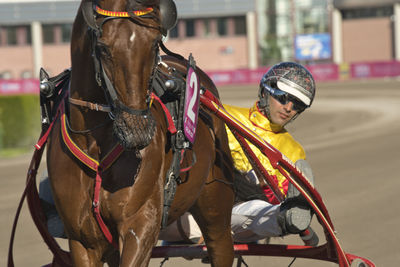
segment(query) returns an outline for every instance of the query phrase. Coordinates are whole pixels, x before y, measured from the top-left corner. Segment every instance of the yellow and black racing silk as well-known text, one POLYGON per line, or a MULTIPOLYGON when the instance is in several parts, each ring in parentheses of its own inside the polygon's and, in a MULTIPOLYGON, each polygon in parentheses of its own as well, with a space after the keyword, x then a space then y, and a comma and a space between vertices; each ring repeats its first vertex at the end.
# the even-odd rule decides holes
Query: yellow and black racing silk
MULTIPOLYGON (((252 108, 244 108, 227 105, 223 107, 233 116, 255 133, 277 149, 294 163, 300 159, 305 159, 305 153, 303 147, 281 126, 270 122, 267 117, 262 114, 255 103, 252 108)), ((232 157, 233 157, 235 168, 242 172, 246 173, 253 168, 244 153, 240 145, 227 126, 228 139, 232 157)), ((284 195, 286 195, 288 182, 284 176, 277 170, 272 167, 267 157, 262 154, 254 145, 250 144, 255 154, 268 172, 272 176, 277 180, 280 189, 284 195)))

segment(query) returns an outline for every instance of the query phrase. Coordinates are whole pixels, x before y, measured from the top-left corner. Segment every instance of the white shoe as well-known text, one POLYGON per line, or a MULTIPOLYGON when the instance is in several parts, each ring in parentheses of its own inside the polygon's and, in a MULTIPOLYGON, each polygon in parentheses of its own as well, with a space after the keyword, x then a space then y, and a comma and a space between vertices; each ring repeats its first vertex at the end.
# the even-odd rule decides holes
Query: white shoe
MULTIPOLYGON (((283 234, 291 233, 292 234, 297 234, 302 232, 306 230, 309 226, 311 222, 312 216, 311 208, 299 191, 290 183, 289 183, 287 196, 285 201, 281 205, 280 210, 281 208, 280 214, 278 218, 279 223, 281 226, 283 234)), ((305 160, 300 160, 296 162, 296 167, 302 171, 306 175, 308 180, 313 185, 314 181, 310 166, 308 164, 305 160)))

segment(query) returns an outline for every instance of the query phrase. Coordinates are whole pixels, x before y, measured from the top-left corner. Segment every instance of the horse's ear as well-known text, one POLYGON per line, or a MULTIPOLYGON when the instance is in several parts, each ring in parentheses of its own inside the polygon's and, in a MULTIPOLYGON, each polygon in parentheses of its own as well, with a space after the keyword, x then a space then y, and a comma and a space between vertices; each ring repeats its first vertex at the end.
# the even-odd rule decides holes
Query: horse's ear
POLYGON ((97 29, 97 24, 96 26, 95 18, 93 2, 92 0, 83 0, 81 6, 82 14, 83 14, 85 21, 91 29, 97 29))
POLYGON ((171 29, 176 25, 177 21, 177 9, 175 4, 173 0, 160 0, 160 11, 161 25, 164 32, 163 34, 166 35, 166 32, 171 29))
POLYGON ((40 70, 39 77, 40 81, 48 80, 50 78, 49 74, 44 70, 46 69, 40 68, 40 70))

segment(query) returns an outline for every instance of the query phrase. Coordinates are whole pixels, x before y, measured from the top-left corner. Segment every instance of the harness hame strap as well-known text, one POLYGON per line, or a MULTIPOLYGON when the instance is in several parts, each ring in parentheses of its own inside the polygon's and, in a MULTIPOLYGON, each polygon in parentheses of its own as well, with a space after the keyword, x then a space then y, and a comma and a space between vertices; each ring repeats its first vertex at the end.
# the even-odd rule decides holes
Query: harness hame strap
POLYGON ((71 98, 69 98, 69 102, 74 105, 80 106, 88 108, 92 110, 106 112, 110 112, 112 111, 110 106, 101 104, 94 103, 77 99, 71 98))
POLYGON ((106 239, 116 248, 118 248, 118 244, 114 241, 111 233, 106 225, 103 220, 100 213, 100 193, 102 181, 101 174, 112 165, 117 158, 121 155, 124 150, 120 144, 115 145, 113 148, 100 162, 95 159, 91 157, 79 148, 77 144, 73 141, 68 132, 67 127, 66 114, 63 112, 61 116, 61 133, 64 143, 72 154, 79 160, 91 169, 96 172, 95 184, 94 188, 93 201, 93 209, 95 217, 106 239))
MULTIPOLYGON (((69 102, 74 105, 79 106, 81 106, 87 108, 91 110, 105 112, 112 112, 112 110, 111 106, 100 104, 90 102, 82 100, 71 98, 69 98, 69 102)), ((172 116, 170 112, 166 106, 161 100, 158 96, 153 93, 151 95, 151 102, 149 106, 150 108, 154 99, 155 100, 161 105, 161 106, 164 112, 168 125, 168 130, 171 134, 175 134, 177 131, 172 116)))
POLYGON ((174 123, 173 119, 168 109, 164 103, 161 100, 158 96, 153 93, 152 92, 151 98, 156 100, 161 106, 163 110, 166 117, 166 119, 168 123, 168 129, 171 134, 175 134, 177 131, 177 130, 174 123))
MULTIPOLYGON (((102 173, 112 165, 124 151, 123 147, 119 144, 115 145, 114 147, 100 162, 90 156, 80 149, 78 145, 73 141, 68 132, 67 119, 64 109, 65 102, 62 102, 60 107, 61 115, 61 133, 63 142, 74 156, 92 170, 96 172, 93 200, 93 210, 97 222, 106 239, 116 248, 118 248, 117 244, 113 239, 112 235, 102 218, 100 212, 100 194, 102 182, 102 173)), ((75 105, 86 107, 93 110, 106 112, 110 112, 110 107, 89 102, 70 98, 70 102, 75 105)), ((165 112, 168 124, 168 130, 173 134, 177 132, 171 116, 168 110, 158 97, 154 94, 152 94, 151 98, 159 102, 165 112)))

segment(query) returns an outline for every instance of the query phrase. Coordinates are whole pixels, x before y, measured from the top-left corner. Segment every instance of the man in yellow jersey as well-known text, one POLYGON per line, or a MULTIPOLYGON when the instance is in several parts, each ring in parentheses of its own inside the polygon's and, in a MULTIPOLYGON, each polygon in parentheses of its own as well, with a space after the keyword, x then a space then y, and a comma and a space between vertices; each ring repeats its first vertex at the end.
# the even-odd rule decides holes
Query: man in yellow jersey
MULTIPOLYGON (((312 213, 308 204, 295 187, 291 185, 281 173, 272 167, 267 157, 252 145, 253 150, 270 175, 277 181, 279 188, 286 197, 285 201, 280 204, 268 187, 261 187, 251 165, 233 134, 227 128, 230 147, 236 170, 235 180, 236 202, 233 208, 231 223, 234 241, 246 243, 253 242, 270 237, 274 237, 302 233, 304 239, 308 245, 317 245, 318 239, 309 227, 311 221, 312 213)), ((315 95, 315 82, 309 71, 301 65, 293 62, 283 62, 273 66, 261 79, 257 102, 250 109, 224 105, 228 112, 290 159, 305 175, 313 184, 313 177, 311 169, 305 159, 305 153, 303 148, 283 127, 293 120, 307 108, 311 106, 315 95)), ((161 232, 159 239, 173 242, 187 240, 197 241, 201 236, 200 231, 190 214, 186 213, 181 219, 169 226, 161 232)))

